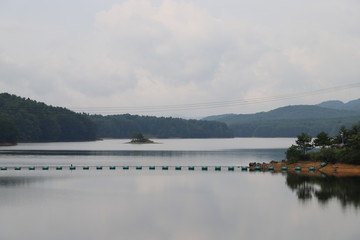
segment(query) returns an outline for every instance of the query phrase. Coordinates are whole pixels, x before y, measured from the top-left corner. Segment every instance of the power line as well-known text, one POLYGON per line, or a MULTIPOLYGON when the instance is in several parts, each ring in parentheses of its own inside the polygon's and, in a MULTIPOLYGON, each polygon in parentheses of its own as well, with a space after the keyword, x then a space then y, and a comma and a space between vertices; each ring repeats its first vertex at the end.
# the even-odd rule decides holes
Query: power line
POLYGON ((177 111, 192 110, 209 109, 225 107, 230 107, 237 106, 258 104, 277 101, 284 100, 300 98, 330 93, 344 90, 352 88, 360 88, 360 82, 351 84, 327 88, 304 92, 297 93, 255 98, 243 99, 237 99, 225 101, 218 101, 206 102, 183 104, 155 105, 134 106, 134 107, 127 106, 105 107, 74 107, 70 109, 77 112, 96 113, 104 113, 108 114, 138 112, 156 112, 177 111))

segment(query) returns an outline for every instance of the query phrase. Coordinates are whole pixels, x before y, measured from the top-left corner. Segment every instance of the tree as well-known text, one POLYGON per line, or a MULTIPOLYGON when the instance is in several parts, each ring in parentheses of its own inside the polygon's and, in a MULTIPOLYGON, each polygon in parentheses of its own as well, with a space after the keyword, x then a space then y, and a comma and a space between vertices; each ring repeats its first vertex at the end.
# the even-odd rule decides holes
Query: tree
POLYGON ((5 119, 1 119, 0 117, 0 143, 16 143, 17 139, 17 131, 14 125, 9 121, 5 119))
POLYGON ((143 136, 144 135, 140 132, 136 132, 135 134, 134 132, 132 138, 131 143, 152 143, 154 142, 143 136))
POLYGON ((320 132, 316 137, 316 139, 314 141, 314 145, 318 147, 325 148, 325 147, 330 145, 331 144, 331 140, 327 133, 323 132, 320 132))
POLYGON ((297 146, 301 151, 302 149, 303 154, 306 154, 306 151, 313 149, 313 144, 311 143, 312 141, 312 137, 305 133, 303 133, 299 135, 298 134, 296 142, 297 146))
POLYGON ((300 160, 303 160, 305 155, 303 154, 301 150, 298 149, 298 146, 294 145, 292 145, 292 146, 288 148, 285 154, 286 154, 286 158, 288 162, 292 163, 296 162, 300 160))

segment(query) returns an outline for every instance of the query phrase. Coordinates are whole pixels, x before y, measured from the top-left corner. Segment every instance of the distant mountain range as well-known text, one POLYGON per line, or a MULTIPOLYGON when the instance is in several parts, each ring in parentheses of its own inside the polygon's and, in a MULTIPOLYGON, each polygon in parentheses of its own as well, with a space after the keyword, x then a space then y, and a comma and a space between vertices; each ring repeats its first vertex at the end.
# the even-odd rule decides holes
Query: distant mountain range
POLYGON ((332 135, 336 135, 342 125, 348 127, 360 121, 360 98, 346 103, 339 101, 328 101, 315 105, 298 105, 282 107, 266 112, 262 112, 251 114, 229 114, 210 116, 203 119, 203 120, 224 122, 233 130, 234 136, 241 137, 293 137, 303 132, 307 133, 313 136, 317 135, 319 132, 324 131, 332 135))
POLYGON ((344 103, 341 101, 336 100, 323 102, 317 105, 317 106, 327 108, 335 109, 340 110, 359 111, 360 111, 360 99, 358 99, 356 100, 350 101, 346 103, 344 103))

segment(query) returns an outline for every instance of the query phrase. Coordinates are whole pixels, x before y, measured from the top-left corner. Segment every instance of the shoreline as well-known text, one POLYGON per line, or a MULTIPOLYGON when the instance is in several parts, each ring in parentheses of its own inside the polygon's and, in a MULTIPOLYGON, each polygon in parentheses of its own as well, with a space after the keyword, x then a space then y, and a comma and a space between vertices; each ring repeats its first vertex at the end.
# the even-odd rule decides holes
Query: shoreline
POLYGON ((0 143, 0 147, 3 146, 14 146, 18 144, 16 143, 0 143))
MULTIPOLYGON (((325 175, 330 176, 343 177, 360 176, 360 165, 354 165, 350 164, 338 163, 333 164, 329 163, 322 167, 321 162, 302 162, 294 163, 290 164, 285 162, 273 162, 269 163, 259 163, 255 165, 260 168, 260 171, 269 171, 269 167, 273 169, 272 172, 283 172, 282 168, 285 167, 287 168, 286 172, 313 176, 325 174, 325 175), (301 168, 301 170, 296 170, 296 168, 301 168)), ((251 171, 256 171, 255 166, 249 166, 251 171)))

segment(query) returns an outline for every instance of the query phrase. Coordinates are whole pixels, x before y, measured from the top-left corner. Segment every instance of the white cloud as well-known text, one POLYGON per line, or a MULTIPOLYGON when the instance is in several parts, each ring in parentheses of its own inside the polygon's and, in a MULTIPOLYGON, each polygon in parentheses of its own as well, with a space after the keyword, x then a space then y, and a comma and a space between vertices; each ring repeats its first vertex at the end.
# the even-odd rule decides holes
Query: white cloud
MULTIPOLYGON (((356 13, 360 6, 356 1, 348 0, 343 1, 305 0, 294 4, 284 0, 270 2, 262 0, 250 1, 223 0, 219 6, 213 1, 171 0, 125 0, 104 9, 96 9, 88 20, 91 31, 79 30, 77 34, 75 29, 86 24, 79 6, 77 14, 72 14, 66 23, 73 21, 74 25, 59 25, 61 21, 51 19, 47 22, 32 21, 24 22, 21 17, 12 19, 0 18, 0 29, 3 43, 0 47, 0 86, 2 90, 30 97, 56 105, 68 107, 79 106, 120 106, 124 107, 221 101, 237 99, 268 97, 342 85, 359 81, 360 67, 360 35, 357 29, 360 16, 356 13)), ((261 105, 191 111, 184 111, 184 115, 195 116, 231 112, 253 112, 289 104, 288 100, 267 106, 261 105)), ((318 96, 314 99, 294 99, 293 103, 316 103, 330 99, 350 100, 358 97, 357 89, 328 96, 318 96)), ((41 14, 35 0, 35 5, 27 12, 41 14)), ((86 8, 88 1, 81 1, 77 5, 86 8)), ((64 4, 61 12, 72 6, 64 4)), ((45 18, 52 18, 48 11, 45 18)), ((172 111, 159 114, 174 114, 172 111)))

